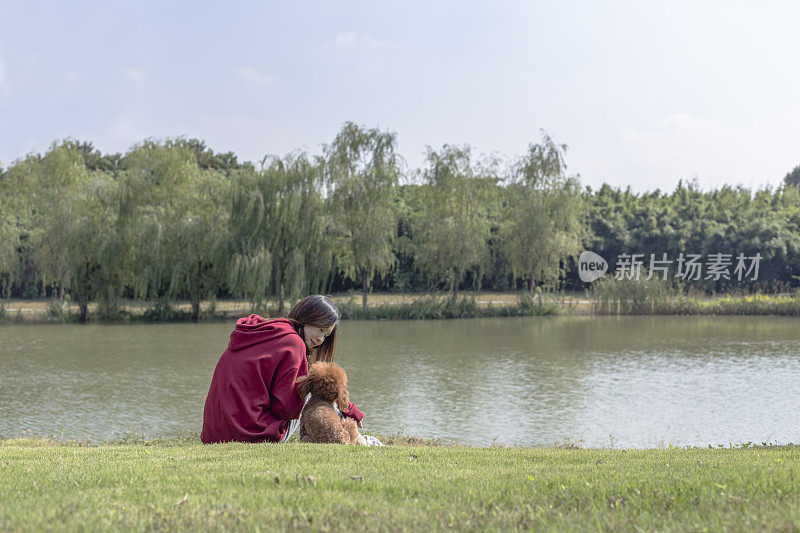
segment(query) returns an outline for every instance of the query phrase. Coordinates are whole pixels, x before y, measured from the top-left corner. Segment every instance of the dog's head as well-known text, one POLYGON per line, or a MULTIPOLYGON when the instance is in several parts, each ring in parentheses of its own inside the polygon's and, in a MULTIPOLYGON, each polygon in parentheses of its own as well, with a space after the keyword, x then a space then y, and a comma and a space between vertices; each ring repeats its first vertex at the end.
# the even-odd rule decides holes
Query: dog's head
POLYGON ((340 410, 347 409, 349 402, 348 392, 346 387, 347 383, 347 378, 343 368, 332 362, 319 362, 310 366, 309 373, 296 379, 298 395, 304 399, 308 393, 312 393, 312 397, 317 397, 331 402, 336 401, 340 410))

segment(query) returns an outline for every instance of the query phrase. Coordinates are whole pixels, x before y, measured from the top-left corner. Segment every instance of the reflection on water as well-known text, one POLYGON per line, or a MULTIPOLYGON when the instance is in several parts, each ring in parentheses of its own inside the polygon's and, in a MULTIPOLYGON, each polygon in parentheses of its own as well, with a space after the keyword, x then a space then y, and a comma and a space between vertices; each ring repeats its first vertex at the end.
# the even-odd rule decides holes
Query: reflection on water
MULTIPOLYGON (((590 446, 651 447, 759 442, 800 443, 800 320, 780 317, 540 317, 423 321, 350 321, 342 323, 340 348, 336 359, 348 372, 351 397, 366 414, 365 427, 376 432, 413 434, 484 445, 494 442, 523 445, 547 444, 567 440, 590 446)), ((99 439, 119 437, 131 429, 150 436, 167 436, 186 430, 200 431, 203 404, 213 369, 232 329, 230 324, 80 326, 74 325, 0 326, 0 437, 31 435, 99 439)))

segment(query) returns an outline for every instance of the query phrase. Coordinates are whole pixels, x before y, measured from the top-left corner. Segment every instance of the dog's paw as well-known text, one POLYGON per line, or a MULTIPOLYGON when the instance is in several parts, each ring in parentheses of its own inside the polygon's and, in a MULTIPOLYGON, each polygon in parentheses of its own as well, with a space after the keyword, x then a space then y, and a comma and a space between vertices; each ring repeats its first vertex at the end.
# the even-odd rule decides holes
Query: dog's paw
POLYGON ((364 436, 360 434, 357 435, 355 443, 363 446, 367 446, 367 442, 364 436))

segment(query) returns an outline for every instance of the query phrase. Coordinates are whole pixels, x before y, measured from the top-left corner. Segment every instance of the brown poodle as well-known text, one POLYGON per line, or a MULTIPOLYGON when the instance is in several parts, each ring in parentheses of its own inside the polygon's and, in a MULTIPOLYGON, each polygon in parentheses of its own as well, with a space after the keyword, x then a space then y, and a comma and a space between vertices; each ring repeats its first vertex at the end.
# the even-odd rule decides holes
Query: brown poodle
POLYGON ((321 443, 366 444, 364 438, 358 432, 356 423, 353 419, 345 417, 341 419, 332 406, 335 400, 339 409, 346 409, 349 403, 349 396, 346 388, 347 378, 343 369, 334 363, 319 362, 311 365, 307 375, 299 377, 296 381, 298 394, 303 399, 311 392, 311 396, 301 412, 298 434, 300 442, 321 443))

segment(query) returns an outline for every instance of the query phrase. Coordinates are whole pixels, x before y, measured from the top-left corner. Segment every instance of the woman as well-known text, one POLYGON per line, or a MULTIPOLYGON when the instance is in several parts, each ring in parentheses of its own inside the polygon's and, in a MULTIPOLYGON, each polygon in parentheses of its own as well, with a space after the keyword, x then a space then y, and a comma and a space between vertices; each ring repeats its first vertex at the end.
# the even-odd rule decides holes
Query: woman
MULTIPOLYGON (((299 397, 294 384, 297 378, 308 373, 309 357, 314 354, 315 361, 333 361, 340 315, 338 310, 330 299, 322 295, 310 295, 293 306, 286 318, 266 320, 255 314, 238 320, 227 348, 217 363, 205 404, 201 437, 203 443, 234 441, 253 442, 285 442, 297 427, 305 399, 299 397)), ((341 413, 356 420, 359 427, 363 427, 363 414, 351 401, 341 413)))

